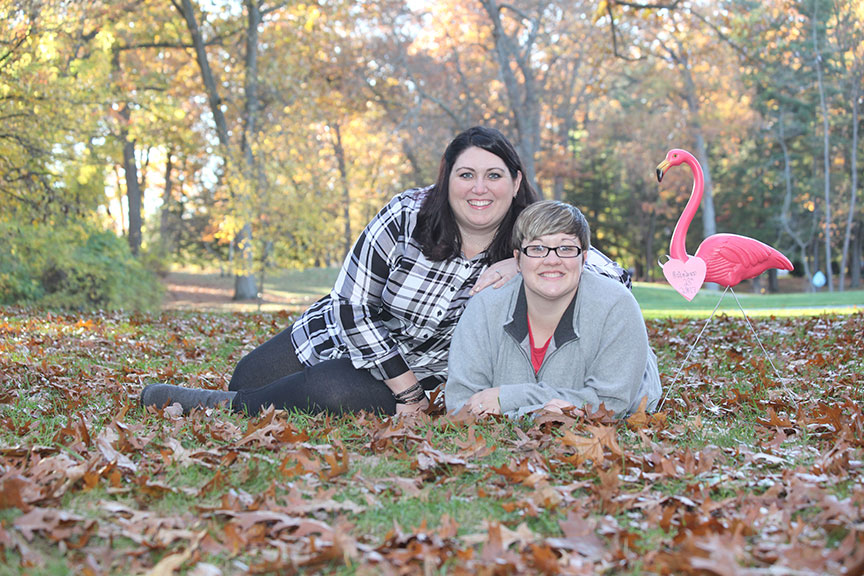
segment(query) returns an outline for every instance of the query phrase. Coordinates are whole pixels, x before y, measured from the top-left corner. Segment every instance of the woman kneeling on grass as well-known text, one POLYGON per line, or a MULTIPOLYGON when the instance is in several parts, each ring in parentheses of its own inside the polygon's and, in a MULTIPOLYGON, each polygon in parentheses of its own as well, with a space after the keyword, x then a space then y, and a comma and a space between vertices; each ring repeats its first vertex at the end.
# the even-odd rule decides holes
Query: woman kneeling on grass
POLYGON ((590 243, 590 229, 579 209, 558 201, 541 201, 526 208, 517 219, 513 232, 513 252, 521 273, 499 290, 481 292, 468 303, 453 336, 444 398, 449 412, 465 409, 476 414, 524 415, 544 407, 556 410, 569 406, 597 409, 601 403, 620 417, 635 411, 645 396, 648 410, 655 408, 662 394, 656 358, 649 345, 646 329, 638 303, 626 287, 583 266, 590 243))
MULTIPOLYGON (((141 391, 141 405, 160 407, 177 402, 187 411, 229 402, 232 410, 252 415, 271 405, 279 409, 334 413, 364 411, 388 414, 418 412, 429 407, 425 391, 445 382, 450 338, 470 296, 489 286, 501 287, 518 273, 510 248, 513 224, 521 211, 538 198, 523 176, 522 162, 511 143, 497 130, 476 126, 456 136, 444 152, 435 185, 399 193, 369 223, 346 258, 333 290, 302 314, 295 323, 242 358, 235 369, 227 391, 194 389, 165 384, 152 384, 141 391)), ((630 275, 599 253, 592 253, 588 266, 628 284, 630 275)))

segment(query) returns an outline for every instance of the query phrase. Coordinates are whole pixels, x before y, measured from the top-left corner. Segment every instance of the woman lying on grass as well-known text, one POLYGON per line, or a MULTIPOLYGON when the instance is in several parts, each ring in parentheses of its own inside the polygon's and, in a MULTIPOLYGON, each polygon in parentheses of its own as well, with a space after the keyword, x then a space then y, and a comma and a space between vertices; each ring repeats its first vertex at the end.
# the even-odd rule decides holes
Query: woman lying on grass
POLYGON ((600 275, 585 266, 585 256, 590 246, 590 229, 579 209, 558 201, 542 201, 525 208, 513 229, 513 253, 521 273, 498 290, 481 292, 470 300, 454 333, 449 359, 449 373, 444 395, 448 411, 466 409, 476 414, 503 414, 517 417, 545 407, 558 410, 569 405, 596 410, 601 403, 620 417, 635 411, 645 396, 648 410, 655 408, 662 394, 656 357, 650 348, 641 309, 629 290, 620 283, 600 275))

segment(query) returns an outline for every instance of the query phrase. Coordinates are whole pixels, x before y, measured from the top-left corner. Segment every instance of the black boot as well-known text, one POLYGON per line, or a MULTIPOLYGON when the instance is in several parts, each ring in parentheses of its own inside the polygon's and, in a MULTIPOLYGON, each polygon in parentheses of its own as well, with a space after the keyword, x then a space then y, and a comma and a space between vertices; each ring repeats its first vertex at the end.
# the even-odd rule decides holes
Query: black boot
POLYGON ((212 408, 226 403, 230 409, 230 404, 237 392, 182 387, 168 384, 159 383, 146 386, 141 392, 140 399, 142 407, 153 406, 160 408, 177 402, 182 406, 184 414, 188 414, 193 408, 212 408))

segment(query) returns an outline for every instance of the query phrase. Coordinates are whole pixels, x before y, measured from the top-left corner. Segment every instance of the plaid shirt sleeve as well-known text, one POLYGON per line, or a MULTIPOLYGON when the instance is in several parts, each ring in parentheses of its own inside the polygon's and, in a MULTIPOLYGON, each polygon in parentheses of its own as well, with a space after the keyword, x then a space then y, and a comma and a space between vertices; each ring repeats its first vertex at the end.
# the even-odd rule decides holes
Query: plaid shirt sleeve
POLYGON ((361 234, 346 258, 331 294, 334 305, 334 318, 339 326, 353 364, 359 368, 377 367, 385 377, 394 377, 408 371, 409 367, 399 352, 397 342, 386 325, 383 310, 382 296, 391 271, 400 255, 400 246, 410 234, 408 227, 409 214, 406 203, 411 201, 409 194, 397 195, 374 217, 361 234))
POLYGON ((632 290, 632 281, 630 272, 611 259, 601 252, 592 247, 589 251, 586 260, 585 266, 602 275, 611 278, 624 284, 627 288, 632 290))

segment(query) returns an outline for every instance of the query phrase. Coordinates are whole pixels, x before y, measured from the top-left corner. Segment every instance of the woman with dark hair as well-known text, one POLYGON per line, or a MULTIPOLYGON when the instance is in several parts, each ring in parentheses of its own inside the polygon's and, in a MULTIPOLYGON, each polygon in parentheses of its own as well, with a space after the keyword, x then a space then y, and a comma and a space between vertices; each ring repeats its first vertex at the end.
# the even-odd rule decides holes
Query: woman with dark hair
MULTIPOLYGON (((184 388, 165 384, 148 385, 141 394, 142 405, 160 406, 179 401, 184 410, 230 402, 231 409, 252 415, 268 406, 312 412, 370 411, 389 414, 420 411, 428 407, 426 392, 446 381, 448 352, 452 333, 470 296, 489 286, 501 287, 518 272, 509 246, 513 224, 521 211, 538 197, 523 176, 522 163, 511 143, 497 130, 476 126, 458 135, 446 148, 434 186, 409 190, 394 197, 368 224, 345 259, 332 292, 310 307, 293 325, 249 353, 237 364, 227 392, 184 388)), ((626 283, 630 275, 600 255, 599 270, 626 283)))

